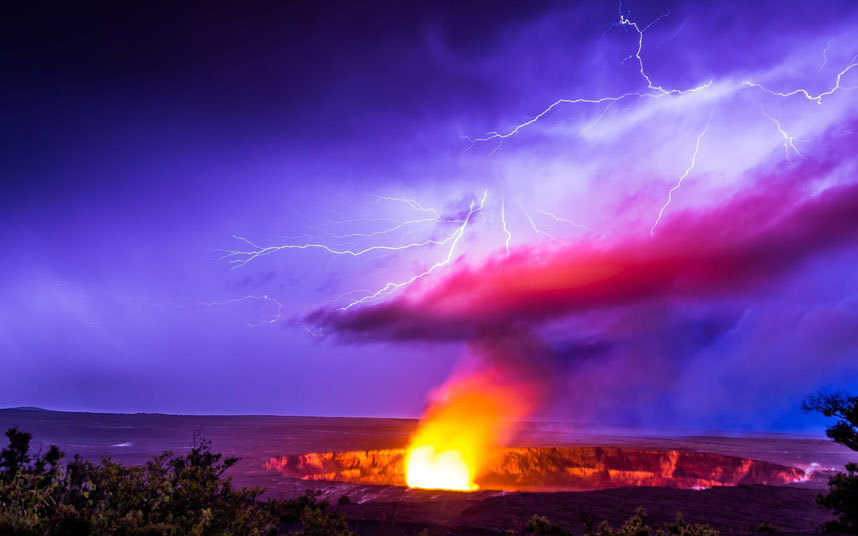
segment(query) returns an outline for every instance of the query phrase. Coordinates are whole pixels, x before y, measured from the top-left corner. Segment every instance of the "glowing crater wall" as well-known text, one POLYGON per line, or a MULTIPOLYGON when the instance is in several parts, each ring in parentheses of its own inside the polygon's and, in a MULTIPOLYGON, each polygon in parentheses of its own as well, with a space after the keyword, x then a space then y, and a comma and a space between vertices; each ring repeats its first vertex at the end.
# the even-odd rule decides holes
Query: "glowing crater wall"
MULTIPOLYGON (((652 450, 605 447, 528 447, 497 449, 490 453, 486 471, 475 480, 481 489, 524 490, 592 490, 609 488, 654 486, 690 489, 754 484, 781 485, 803 480, 806 474, 801 469, 755 460, 709 453, 675 450, 652 450)), ((266 464, 267 468, 292 478, 365 484, 405 486, 404 449, 387 449, 368 451, 314 453, 271 458, 266 464)))

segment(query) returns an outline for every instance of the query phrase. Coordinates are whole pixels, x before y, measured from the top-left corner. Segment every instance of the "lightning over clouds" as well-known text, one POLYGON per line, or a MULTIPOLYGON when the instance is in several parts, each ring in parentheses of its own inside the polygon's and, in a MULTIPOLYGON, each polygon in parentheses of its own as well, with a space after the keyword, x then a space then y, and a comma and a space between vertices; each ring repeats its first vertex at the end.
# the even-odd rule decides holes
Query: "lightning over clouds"
POLYGON ((181 411, 388 415, 392 406, 412 417, 463 377, 521 392, 516 418, 545 417, 623 423, 736 427, 801 427, 794 405, 805 394, 832 384, 858 389, 858 175, 858 44, 858 10, 853 2, 629 2, 521 3, 488 7, 478 2, 344 6, 332 13, 311 5, 274 5, 256 14, 226 5, 199 19, 182 10, 166 13, 142 9, 122 32, 67 36, 63 50, 43 51, 46 31, 35 18, 17 22, 29 56, 7 87, 8 129, 25 149, 11 151, 5 167, 13 180, 4 198, 6 274, 0 287, 0 349, 16 382, 0 380, 0 392, 65 393, 87 410, 110 406, 115 397, 135 412, 168 406, 181 411), (131 379, 101 400, 76 378, 127 371, 131 379), (342 392, 322 397, 311 387, 322 381, 342 386, 342 392), (212 389, 214 371, 231 371, 212 389))

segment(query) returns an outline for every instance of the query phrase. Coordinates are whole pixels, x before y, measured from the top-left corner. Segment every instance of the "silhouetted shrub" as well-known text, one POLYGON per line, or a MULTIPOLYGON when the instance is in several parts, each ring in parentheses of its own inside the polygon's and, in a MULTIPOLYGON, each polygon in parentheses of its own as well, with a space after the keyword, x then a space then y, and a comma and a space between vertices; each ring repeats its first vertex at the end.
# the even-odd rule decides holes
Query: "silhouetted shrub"
POLYGON ((833 511, 839 518, 826 524, 826 528, 831 531, 858 534, 858 463, 848 463, 845 467, 847 472, 834 475, 829 480, 829 490, 827 494, 820 494, 817 498, 818 504, 833 511))
POLYGON ((559 536, 566 536, 572 533, 563 528, 550 522, 546 517, 534 514, 525 524, 525 528, 526 532, 532 533, 536 536, 546 536, 550 535, 559 536))
POLYGON ((52 446, 44 456, 32 456, 29 452, 30 435, 13 428, 5 433, 10 443, 0 454, 0 534, 41 535, 47 534, 84 535, 132 534, 139 535, 196 535, 223 534, 256 536, 276 534, 276 518, 268 506, 259 502, 260 489, 234 489, 229 477, 223 475, 238 460, 210 452, 210 442, 198 441, 187 455, 177 457, 168 451, 140 466, 125 466, 104 457, 98 465, 77 456, 63 468, 60 463, 62 452, 52 446))
POLYGON ((302 495, 297 498, 286 501, 281 501, 269 500, 267 504, 269 511, 281 521, 299 521, 304 513, 306 509, 317 509, 323 512, 327 509, 329 503, 327 498, 321 498, 321 491, 317 490, 309 489, 302 495))
POLYGON ((773 534, 777 532, 777 530, 771 523, 767 522, 763 522, 755 528, 755 532, 773 534))
POLYGON ((353 536, 352 532, 349 528, 343 516, 332 517, 325 514, 324 509, 319 507, 306 507, 300 518, 303 527, 302 530, 292 533, 295 536, 353 536))
MULTIPOLYGON (((594 527, 591 519, 585 520, 585 536, 718 536, 718 531, 709 525, 701 524, 692 525, 684 521, 682 514, 677 513, 675 522, 665 524, 656 530, 647 524, 647 515, 645 510, 639 506, 632 516, 618 529, 613 529, 607 521, 603 521, 598 527, 594 527)), ((570 536, 572 532, 552 523, 543 516, 533 515, 525 526, 525 530, 537 536, 551 535, 556 536, 570 536)))
MULTIPOLYGON (((676 518, 674 522, 665 524, 662 529, 657 530, 657 534, 662 535, 693 536, 716 536, 720 533, 708 524, 690 524, 685 521, 681 513, 677 513, 676 518)), ((645 512, 642 508, 638 510, 645 516, 645 512)))

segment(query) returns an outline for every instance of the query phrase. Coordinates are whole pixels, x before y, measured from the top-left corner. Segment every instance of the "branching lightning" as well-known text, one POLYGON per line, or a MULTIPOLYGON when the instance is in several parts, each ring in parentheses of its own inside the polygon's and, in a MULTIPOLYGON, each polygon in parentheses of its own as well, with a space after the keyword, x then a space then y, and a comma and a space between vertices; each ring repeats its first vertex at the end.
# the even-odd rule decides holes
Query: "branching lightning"
POLYGON ((655 221, 650 230, 651 237, 654 236, 654 232, 656 227, 661 220, 665 211, 670 204, 672 199, 672 194, 680 188, 685 178, 689 175, 696 165, 696 161, 698 156, 702 140, 706 133, 708 132, 715 109, 713 108, 712 112, 711 112, 704 128, 697 137, 695 148, 690 164, 683 174, 679 178, 676 184, 669 190, 667 200, 661 208, 655 221))
POLYGON ((420 212, 431 214, 434 216, 434 221, 443 221, 439 213, 436 209, 424 207, 419 201, 413 199, 393 197, 392 196, 374 195, 372 197, 373 197, 379 200, 383 200, 401 202, 405 204, 414 210, 420 212))
POLYGON ((519 206, 526 216, 530 225, 533 230, 541 239, 546 238, 553 240, 557 242, 562 242, 561 240, 551 234, 539 229, 534 220, 531 214, 523 204, 519 202, 519 206))
MULTIPOLYGON (((315 249, 337 256, 378 258, 369 254, 375 252, 390 254, 408 250, 442 247, 445 252, 444 257, 406 279, 387 282, 377 290, 351 291, 332 301, 352 300, 337 309, 341 311, 382 298, 419 280, 454 262, 463 237, 475 215, 484 210, 489 191, 485 190, 479 200, 472 200, 465 216, 447 217, 440 211, 412 198, 389 195, 371 195, 374 200, 402 204, 415 213, 412 219, 366 217, 328 222, 336 224, 369 223, 386 223, 383 228, 366 232, 334 233, 319 228, 315 229, 331 239, 353 241, 348 246, 318 240, 309 236, 297 243, 262 246, 242 236, 232 235, 244 245, 234 249, 222 249, 221 260, 231 265, 233 271, 259 258, 282 250, 315 249), (441 236, 410 240, 409 236, 431 227, 445 226, 441 236), (365 239, 378 239, 395 233, 401 241, 397 245, 361 242, 365 239), (357 299, 350 297, 358 292, 365 294, 357 299)), ((595 119, 581 128, 578 135, 583 136, 606 116, 617 104, 629 98, 644 99, 681 96, 706 90, 713 85, 713 80, 685 89, 669 88, 655 82, 646 70, 643 58, 644 35, 653 25, 670 15, 666 12, 642 28, 621 11, 617 21, 611 24, 606 32, 617 26, 637 33, 637 46, 622 62, 636 61, 642 82, 640 89, 615 95, 558 99, 530 118, 504 131, 491 131, 480 137, 464 137, 470 142, 462 153, 471 149, 478 143, 497 141, 488 155, 496 154, 505 140, 536 123, 562 105, 588 104, 605 105, 595 119)), ((730 82, 732 88, 751 87, 770 95, 785 98, 799 95, 819 104, 827 97, 840 90, 851 89, 841 84, 844 76, 858 66, 858 55, 836 74, 833 87, 818 93, 801 88, 785 92, 776 91, 754 81, 730 82)), ((674 196, 695 169, 703 140, 709 131, 717 107, 713 107, 703 128, 697 136, 689 165, 667 192, 667 199, 660 208, 649 232, 652 238, 674 196)), ((804 159, 796 144, 797 138, 789 134, 778 120, 762 109, 763 116, 774 123, 782 137, 787 160, 791 161, 791 152, 804 159)), ((533 231, 540 239, 563 243, 561 239, 540 227, 530 211, 521 201, 510 199, 519 205, 533 231)), ((512 237, 503 196, 499 196, 501 230, 503 234, 506 257, 510 258, 512 237)), ((264 294, 205 305, 224 305, 250 299, 269 300, 277 305, 277 313, 272 319, 248 325, 257 326, 278 322, 281 314, 280 303, 264 294)), ((591 228, 537 207, 539 213, 552 220, 595 234, 591 228)), ((833 39, 829 39, 822 53, 823 62, 818 71, 823 71, 829 62, 828 55, 833 39)))
POLYGON ((744 85, 757 88, 764 92, 775 96, 784 97, 788 97, 796 95, 803 95, 806 99, 822 104, 822 98, 833 94, 841 88, 841 81, 843 76, 858 65, 858 56, 855 56, 848 65, 837 74, 834 86, 829 90, 813 95, 807 89, 801 88, 788 92, 778 92, 767 88, 761 84, 749 81, 742 81, 744 85))
POLYGON ((686 90, 679 90, 673 89, 667 90, 662 86, 654 85, 651 79, 646 73, 641 55, 643 47, 643 36, 645 31, 658 21, 668 16, 669 12, 659 17, 642 30, 638 27, 637 23, 633 22, 620 13, 620 20, 616 25, 623 27, 632 27, 637 32, 639 37, 637 50, 634 54, 627 57, 624 62, 634 57, 638 61, 639 69, 641 75, 647 83, 647 88, 664 95, 673 94, 681 94, 699 90, 704 87, 708 87, 708 84, 700 87, 686 90))
MULTIPOLYGON (((593 104, 609 103, 613 104, 629 97, 636 96, 640 98, 655 98, 673 95, 682 95, 697 92, 712 86, 713 79, 698 86, 686 89, 666 89, 662 86, 654 84, 652 80, 645 70, 643 60, 641 56, 644 32, 656 22, 666 17, 669 13, 662 15, 641 30, 637 24, 621 13, 619 21, 610 25, 633 28, 638 34, 638 45, 635 53, 629 55, 623 62, 633 58, 637 60, 640 74, 648 86, 642 91, 635 91, 627 92, 617 96, 610 96, 595 98, 558 99, 542 111, 528 120, 515 126, 504 134, 496 131, 488 132, 484 137, 465 137, 471 142, 463 152, 468 151, 478 142, 485 142, 498 139, 498 144, 489 154, 494 154, 499 148, 503 140, 513 136, 523 129, 537 122, 557 107, 564 104, 578 104, 582 103, 593 104)), ((582 133, 592 126, 592 125, 583 128, 582 133)), ((602 115, 608 110, 607 106, 602 115)))
POLYGON ((579 135, 583 136, 589 130, 594 127, 603 119, 606 114, 613 106, 618 101, 613 101, 604 107, 602 111, 596 119, 586 125, 579 131, 579 135))
MULTIPOLYGON (((361 248, 344 248, 317 242, 309 242, 301 244, 285 244, 269 246, 261 246, 244 237, 233 235, 234 238, 248 245, 251 249, 220 249, 223 254, 219 260, 232 264, 233 270, 241 267, 258 258, 279 251, 291 249, 320 249, 332 254, 357 257, 368 253, 380 251, 398 251, 427 246, 447 245, 456 236, 456 230, 441 240, 434 239, 420 240, 398 245, 373 245, 361 248)), ((376 237, 397 231, 413 225, 433 223, 462 223, 457 219, 444 219, 436 209, 426 207, 416 200, 389 196, 374 195, 373 197, 379 200, 402 202, 412 209, 433 216, 403 221, 386 218, 361 218, 339 221, 331 223, 350 223, 374 221, 388 221, 396 224, 374 232, 362 233, 335 234, 325 231, 321 232, 335 239, 356 238, 369 238, 376 237)))
POLYGON ((324 233, 333 238, 341 239, 350 238, 370 238, 383 235, 397 231, 413 225, 420 224, 437 223, 441 220, 434 218, 423 218, 401 222, 393 226, 381 230, 368 233, 358 233, 336 234, 323 231, 324 233))
POLYGON ((799 157, 804 158, 804 156, 796 147, 794 143, 795 138, 787 133, 782 127, 780 122, 775 118, 770 115, 764 110, 761 110, 763 115, 773 122, 784 139, 784 147, 787 160, 791 162, 790 153, 791 148, 799 157))
POLYGON ((343 311, 359 304, 374 300, 382 296, 409 285, 420 279, 424 278, 439 268, 450 264, 454 258, 454 253, 459 242, 463 236, 469 222, 474 214, 483 210, 488 194, 488 190, 485 190, 478 206, 475 207, 473 200, 470 205, 469 210, 461 225, 450 237, 452 240, 446 257, 442 260, 437 262, 424 271, 413 276, 405 281, 397 282, 390 282, 380 289, 373 293, 352 302, 345 306, 339 308, 338 310, 343 311))
POLYGON ((276 299, 266 295, 248 295, 243 297, 217 302, 200 302, 200 304, 208 307, 225 306, 241 303, 251 300, 259 300, 274 304, 276 309, 270 318, 256 322, 248 321, 244 316, 236 312, 240 316, 244 319, 245 323, 248 327, 259 327, 266 325, 274 324, 280 321, 282 317, 282 304, 276 299))
POLYGON ((501 219, 503 230, 506 235, 505 246, 507 259, 510 254, 510 243, 512 236, 510 231, 507 225, 505 213, 505 201, 503 197, 501 197, 501 219))
POLYGON ((559 222, 567 223, 577 228, 585 230, 592 233, 594 232, 592 229, 584 225, 577 223, 571 219, 563 218, 557 216, 550 212, 538 208, 537 211, 559 222))
POLYGON ((341 249, 320 243, 296 244, 290 244, 271 246, 260 246, 243 237, 233 235, 234 238, 251 246, 251 250, 220 250, 225 253, 219 260, 223 260, 233 265, 232 269, 237 269, 260 257, 279 251, 291 249, 320 249, 336 255, 344 255, 356 257, 375 251, 396 251, 433 245, 444 245, 450 242, 456 236, 455 232, 442 240, 429 239, 397 246, 383 245, 375 245, 360 249, 341 249))
POLYGON ((827 54, 830 49, 833 38, 832 38, 830 39, 829 39, 825 48, 822 53, 823 59, 823 61, 819 68, 818 72, 822 72, 822 71, 828 63, 828 59, 827 54))
MULTIPOLYGON (((359 218, 345 222, 387 221, 396 224, 375 232, 341 234, 325 233, 334 238, 371 238, 380 236, 418 224, 432 223, 437 224, 457 224, 454 230, 442 238, 413 241, 398 245, 372 245, 361 248, 347 248, 316 242, 262 246, 244 237, 233 235, 236 239, 250 247, 245 249, 220 249, 224 254, 219 259, 233 265, 233 270, 244 266, 260 257, 284 250, 295 249, 319 249, 331 254, 356 257, 379 251, 394 252, 427 246, 448 246, 446 257, 430 266, 425 270, 403 281, 389 282, 376 291, 351 291, 340 296, 336 301, 356 292, 362 292, 367 294, 339 309, 345 310, 359 304, 368 302, 411 284, 416 281, 451 263, 455 258, 457 247, 474 215, 484 209, 489 190, 485 190, 478 203, 471 201, 468 212, 464 218, 445 217, 436 209, 425 206, 417 200, 383 195, 371 196, 379 200, 400 202, 417 212, 431 216, 402 221, 389 218, 359 218)), ((281 309, 279 302, 266 296, 248 296, 222 302, 204 303, 211 306, 232 304, 251 299, 265 299, 277 304, 277 313, 272 319, 247 324, 254 327, 275 322, 280 319, 281 309)), ((505 213, 502 217, 505 226, 505 213)), ((508 241, 512 236, 508 234, 508 241)))

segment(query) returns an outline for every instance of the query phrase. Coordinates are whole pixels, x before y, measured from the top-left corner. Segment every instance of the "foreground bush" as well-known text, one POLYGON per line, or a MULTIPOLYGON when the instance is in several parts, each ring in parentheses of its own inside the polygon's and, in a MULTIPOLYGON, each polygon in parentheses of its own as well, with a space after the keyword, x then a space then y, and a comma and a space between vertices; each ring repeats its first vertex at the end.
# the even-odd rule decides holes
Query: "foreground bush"
POLYGON ((223 474, 239 460, 209 451, 210 442, 197 439, 188 455, 179 457, 168 451, 140 466, 126 466, 104 458, 96 465, 77 456, 64 467, 61 462, 64 455, 55 445, 43 456, 29 454, 30 434, 12 428, 5 433, 10 443, 0 453, 0 534, 76 536, 92 535, 201 536, 264 536, 277 534, 277 522, 301 521, 302 528, 295 536, 353 536, 343 517, 331 518, 325 513, 328 503, 318 491, 308 490, 302 497, 288 501, 258 500, 263 491, 259 488, 233 488, 231 478, 223 474))
POLYGON ((140 466, 125 466, 105 458, 98 465, 75 456, 64 468, 60 462, 64 454, 53 445, 44 456, 32 456, 29 452, 30 435, 13 428, 5 432, 10 444, 0 454, 0 534, 66 535, 265 535, 276 534, 277 515, 270 503, 259 503, 260 489, 233 488, 230 478, 223 473, 238 460, 234 458, 223 459, 209 450, 210 442, 198 441, 186 456, 175 456, 169 451, 140 466))
MULTIPOLYGON (((617 529, 612 528, 608 522, 604 520, 597 528, 587 525, 585 532, 586 536, 718 536, 719 532, 709 525, 693 524, 686 523, 681 514, 677 512, 676 521, 672 523, 667 523, 657 529, 647 525, 647 515, 645 510, 639 507, 633 516, 617 529)), ((571 536, 572 532, 551 523, 544 516, 534 515, 525 526, 525 530, 537 536, 571 536)))

